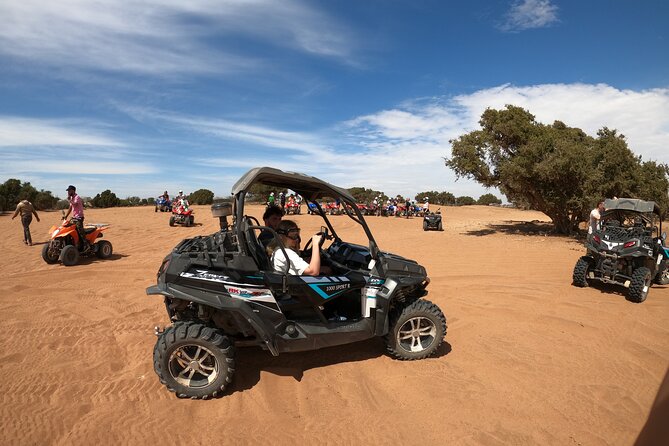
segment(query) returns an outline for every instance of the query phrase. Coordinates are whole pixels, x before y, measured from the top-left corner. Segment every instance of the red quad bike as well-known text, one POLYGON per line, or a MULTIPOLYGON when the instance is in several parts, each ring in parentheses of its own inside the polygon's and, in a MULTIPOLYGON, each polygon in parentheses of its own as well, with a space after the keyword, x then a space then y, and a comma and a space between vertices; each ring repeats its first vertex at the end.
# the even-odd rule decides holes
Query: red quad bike
POLYGON ((286 214, 289 215, 297 215, 301 214, 301 206, 296 202, 288 202, 286 205, 286 214))
POLYGON ((323 208, 325 213, 331 215, 340 215, 341 213, 341 209, 333 202, 327 202, 323 208))
POLYGON ((194 218, 193 211, 187 207, 182 204, 180 204, 173 207, 172 212, 169 221, 169 225, 173 227, 178 224, 183 225, 189 227, 194 225, 194 218))
POLYGON ((85 237, 91 248, 83 252, 79 251, 79 235, 72 220, 68 220, 63 222, 60 226, 52 226, 49 232, 50 240, 42 249, 42 257, 45 262, 49 264, 54 264, 60 261, 66 266, 72 266, 77 264, 81 256, 88 256, 95 255, 99 258, 104 259, 111 257, 113 250, 112 244, 108 241, 104 240, 96 241, 96 239, 103 237, 103 231, 107 230, 109 225, 103 224, 90 224, 84 226, 85 237))

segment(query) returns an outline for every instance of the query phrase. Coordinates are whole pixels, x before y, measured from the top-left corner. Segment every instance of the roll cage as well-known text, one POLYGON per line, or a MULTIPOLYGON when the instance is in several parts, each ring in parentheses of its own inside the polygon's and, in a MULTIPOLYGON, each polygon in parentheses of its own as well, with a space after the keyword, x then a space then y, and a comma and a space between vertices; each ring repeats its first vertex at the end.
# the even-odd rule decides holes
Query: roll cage
POLYGON ((250 170, 245 174, 233 185, 232 192, 234 198, 233 207, 233 231, 244 236, 247 240, 246 244, 253 257, 257 258, 261 267, 266 265, 264 254, 259 252, 257 248, 252 246, 252 232, 256 230, 270 230, 276 235, 272 229, 261 225, 254 217, 249 217, 244 214, 245 199, 250 188, 255 184, 291 189, 303 197, 307 202, 307 206, 311 203, 315 206, 319 214, 323 218, 328 229, 336 241, 341 241, 330 221, 317 200, 327 197, 339 199, 346 214, 357 223, 361 225, 369 241, 369 249, 372 259, 378 259, 379 249, 370 230, 357 206, 355 198, 347 191, 317 178, 300 173, 284 171, 269 167, 258 167, 250 170))

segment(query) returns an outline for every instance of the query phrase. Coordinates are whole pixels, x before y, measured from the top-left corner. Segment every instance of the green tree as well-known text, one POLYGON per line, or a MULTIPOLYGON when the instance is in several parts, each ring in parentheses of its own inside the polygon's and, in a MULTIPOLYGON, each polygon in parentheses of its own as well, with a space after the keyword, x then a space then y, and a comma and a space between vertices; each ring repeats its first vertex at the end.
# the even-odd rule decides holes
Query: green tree
POLYGON ((213 204, 214 193, 207 189, 199 189, 189 195, 188 200, 191 204, 204 205, 213 204))
POLYGON ((92 199, 92 203, 94 207, 99 208, 104 208, 115 207, 120 205, 121 201, 113 192, 108 189, 98 194, 92 199))
POLYGON ((667 190, 669 186, 664 165, 643 163, 627 146, 624 136, 606 128, 599 131, 597 138, 590 137, 578 128, 572 128, 559 121, 547 126, 538 122, 530 112, 510 104, 503 110, 486 109, 479 122, 481 129, 470 132, 452 140, 452 157, 445 162, 460 177, 471 178, 487 187, 497 187, 514 204, 544 212, 553 221, 555 232, 569 233, 576 229, 579 222, 586 219, 589 211, 600 197, 624 196, 657 201, 663 210, 667 210, 667 190))
POLYGON ((17 179, 9 179, 0 186, 0 204, 2 207, 2 211, 13 210, 16 206, 20 200, 19 197, 22 188, 21 181, 17 179))
POLYGON ((388 197, 382 192, 362 187, 353 187, 348 189, 351 195, 355 198, 357 202, 362 203, 371 203, 376 197, 381 196, 384 202, 388 197))
POLYGON ((50 191, 40 190, 36 195, 33 201, 33 204, 37 210, 43 210, 56 208, 55 207, 58 201, 58 197, 54 197, 50 191))
POLYGON ((456 202, 457 205, 460 206, 472 205, 476 204, 476 200, 469 196, 460 196, 462 197, 457 197, 456 202))
POLYGON ((266 203, 271 192, 274 192, 276 199, 275 203, 278 205, 278 201, 280 192, 284 192, 284 194, 287 194, 287 188, 278 188, 274 186, 269 186, 257 183, 250 187, 246 199, 250 202, 262 203, 266 203))
POLYGON ((500 204, 502 203, 502 200, 490 193, 486 193, 486 194, 480 196, 478 200, 477 199, 477 204, 481 205, 500 204))
POLYGON ((456 198, 452 193, 448 192, 441 192, 437 195, 435 203, 441 205, 454 205, 456 202, 456 198))

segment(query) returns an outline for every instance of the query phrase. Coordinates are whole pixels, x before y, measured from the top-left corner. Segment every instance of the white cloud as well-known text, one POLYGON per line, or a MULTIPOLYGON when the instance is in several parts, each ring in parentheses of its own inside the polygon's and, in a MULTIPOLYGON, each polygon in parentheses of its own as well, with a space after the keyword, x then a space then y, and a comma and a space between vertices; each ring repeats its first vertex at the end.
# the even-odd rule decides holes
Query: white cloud
POLYGON ((223 140, 239 141, 265 147, 298 151, 309 154, 320 154, 324 150, 318 145, 319 140, 313 135, 307 133, 279 130, 254 124, 242 123, 224 119, 217 119, 180 115, 168 112, 134 107, 120 107, 124 112, 141 121, 156 121, 168 123, 172 126, 176 125, 198 133, 217 137, 223 140))
POLYGON ((98 124, 81 120, 72 120, 68 121, 58 120, 45 120, 8 116, 0 116, 0 147, 41 146, 103 146, 120 147, 124 144, 107 136, 98 128, 98 124))
POLYGON ((529 29, 546 27, 558 21, 557 15, 558 7, 552 4, 550 0, 523 0, 513 3, 509 12, 505 15, 503 23, 499 27, 502 31, 511 32, 517 32, 529 29))
POLYGON ((0 176, 19 175, 25 173, 51 173, 58 172, 70 174, 99 175, 132 175, 153 173, 157 170, 148 164, 129 162, 95 161, 76 159, 55 160, 53 159, 33 159, 29 160, 17 160, 5 162, 0 169, 0 176))
POLYGON ((242 35, 269 45, 286 47, 311 54, 349 61, 353 40, 349 31, 324 14, 314 9, 310 3, 296 0, 275 1, 271 0, 130 0, 126 1, 106 0, 63 0, 56 2, 45 2, 41 0, 0 1, 0 52, 21 59, 50 66, 70 67, 160 75, 190 73, 217 73, 234 72, 257 67, 258 61, 231 50, 224 52, 212 49, 207 43, 208 39, 242 35))
POLYGON ((607 85, 565 84, 549 84, 526 87, 506 85, 479 91, 469 95, 415 102, 403 108, 385 110, 350 121, 349 137, 360 141, 364 151, 354 157, 355 162, 346 164, 346 169, 334 169, 327 175, 342 181, 347 185, 363 185, 377 187, 388 193, 414 193, 426 190, 447 190, 458 195, 467 194, 476 197, 485 192, 484 188, 468 180, 455 181, 455 175, 444 166, 442 157, 450 155, 450 139, 479 128, 478 121, 485 108, 503 109, 507 104, 519 105, 533 113, 538 121, 548 124, 560 120, 573 127, 578 127, 594 137, 598 129, 605 127, 614 128, 626 136, 629 148, 644 157, 669 164, 669 89, 656 89, 640 91, 620 90, 607 85))

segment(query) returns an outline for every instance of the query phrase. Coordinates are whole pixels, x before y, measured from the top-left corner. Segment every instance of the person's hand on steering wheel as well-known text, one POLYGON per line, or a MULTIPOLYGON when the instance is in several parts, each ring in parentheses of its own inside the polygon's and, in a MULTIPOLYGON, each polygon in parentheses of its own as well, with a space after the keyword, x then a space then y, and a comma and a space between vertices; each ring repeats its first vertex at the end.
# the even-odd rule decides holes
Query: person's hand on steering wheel
POLYGON ((312 238, 308 240, 302 252, 302 257, 310 257, 312 249, 312 246, 318 246, 319 251, 324 243, 327 236, 327 231, 323 232, 319 232, 315 234, 312 238))

